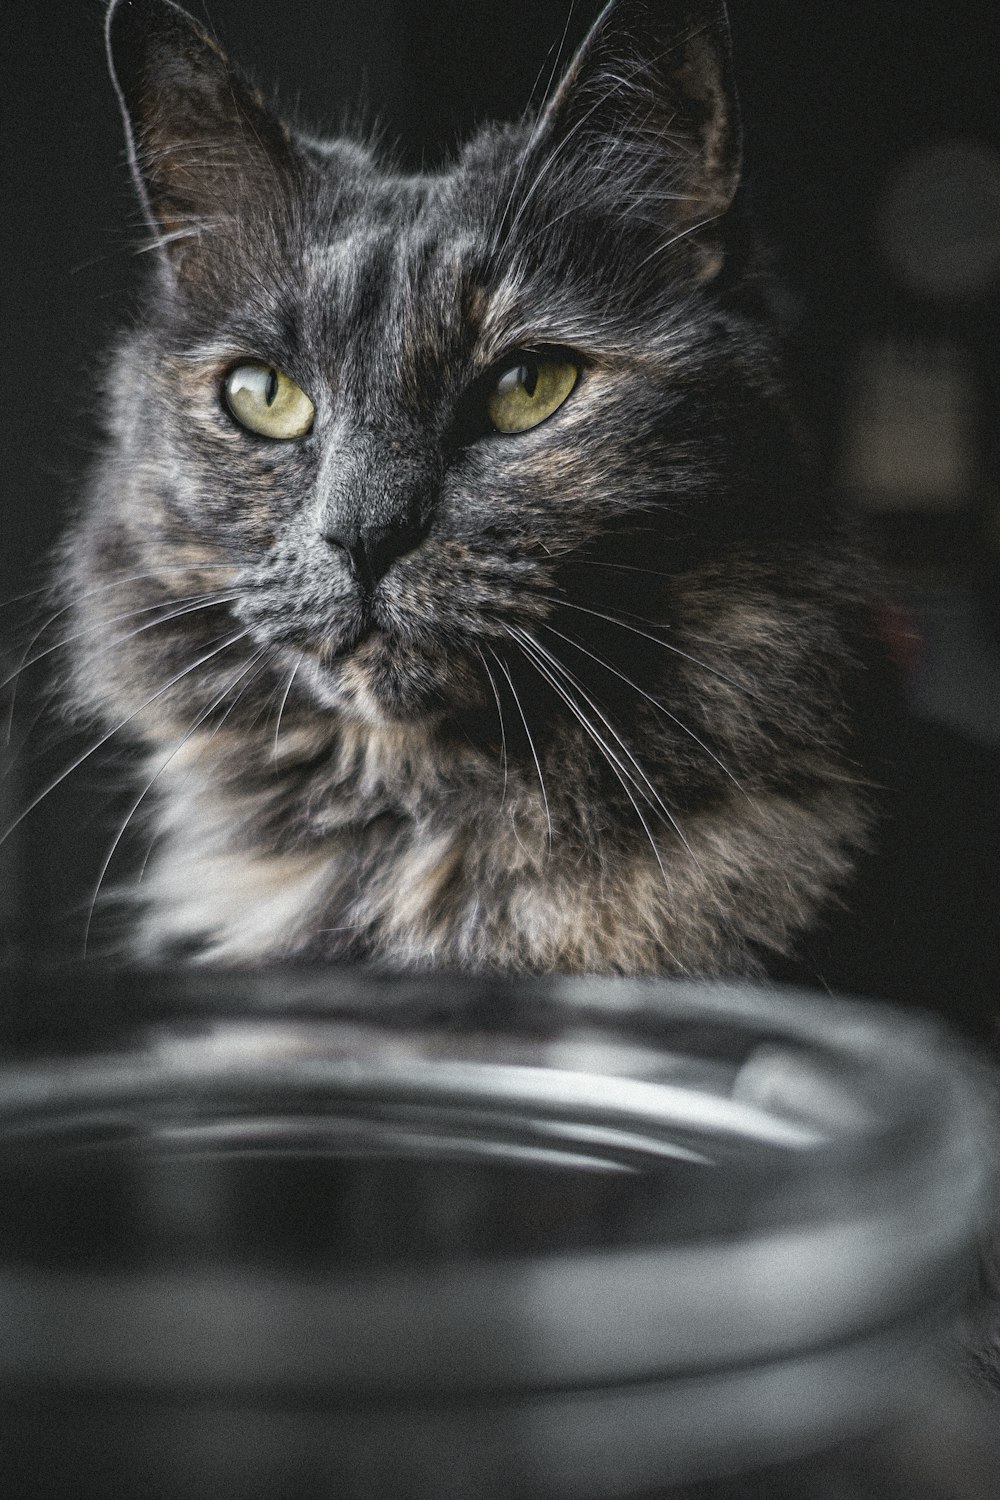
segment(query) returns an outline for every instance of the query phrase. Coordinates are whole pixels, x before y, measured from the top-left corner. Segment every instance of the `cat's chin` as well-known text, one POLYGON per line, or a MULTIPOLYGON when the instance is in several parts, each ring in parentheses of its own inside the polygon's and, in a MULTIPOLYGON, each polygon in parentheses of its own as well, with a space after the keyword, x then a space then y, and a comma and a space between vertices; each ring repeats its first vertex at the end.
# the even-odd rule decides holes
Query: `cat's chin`
POLYGON ((374 642, 367 650, 354 652, 325 661, 303 656, 300 662, 301 677, 320 705, 356 722, 376 727, 407 725, 429 726, 447 716, 448 706, 434 669, 411 653, 391 648, 386 642, 374 642))

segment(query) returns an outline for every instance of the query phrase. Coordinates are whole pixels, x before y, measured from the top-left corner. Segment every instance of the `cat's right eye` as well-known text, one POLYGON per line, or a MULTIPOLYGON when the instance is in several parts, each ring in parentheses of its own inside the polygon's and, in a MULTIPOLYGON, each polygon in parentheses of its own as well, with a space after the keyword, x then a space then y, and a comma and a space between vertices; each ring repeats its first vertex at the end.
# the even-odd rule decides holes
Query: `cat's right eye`
POLYGON ((576 385, 580 369, 575 362, 555 354, 541 355, 525 353, 499 372, 486 403, 488 416, 495 430, 505 435, 515 435, 540 425, 564 403, 576 385))
POLYGON ((228 410, 240 425, 257 434, 279 440, 292 440, 306 435, 312 427, 315 409, 310 397, 289 377, 273 366, 260 362, 246 362, 230 371, 224 383, 224 398, 228 410))

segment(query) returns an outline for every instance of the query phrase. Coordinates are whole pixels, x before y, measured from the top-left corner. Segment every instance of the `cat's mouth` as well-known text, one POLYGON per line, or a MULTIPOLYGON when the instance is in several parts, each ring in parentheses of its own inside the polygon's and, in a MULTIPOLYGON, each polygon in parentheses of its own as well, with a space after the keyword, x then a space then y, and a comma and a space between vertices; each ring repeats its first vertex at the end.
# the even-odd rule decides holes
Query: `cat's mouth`
POLYGON ((278 646, 288 670, 294 669, 300 686, 308 686, 315 701, 323 707, 367 723, 417 723, 466 714, 483 701, 484 685, 474 666, 479 654, 467 636, 447 627, 429 611, 419 618, 407 600, 379 595, 332 601, 303 592, 293 615, 287 606, 276 610, 270 592, 250 586, 241 602, 240 614, 250 625, 251 632, 261 645, 278 646))

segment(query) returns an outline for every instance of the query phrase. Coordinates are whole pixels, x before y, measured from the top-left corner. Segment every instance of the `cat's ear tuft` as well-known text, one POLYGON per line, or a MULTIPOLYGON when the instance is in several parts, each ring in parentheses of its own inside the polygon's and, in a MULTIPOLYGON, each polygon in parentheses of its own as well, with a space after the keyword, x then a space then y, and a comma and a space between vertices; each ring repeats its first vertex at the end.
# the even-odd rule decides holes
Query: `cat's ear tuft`
POLYGON ((288 131, 269 113, 259 96, 231 66, 213 38, 172 0, 113 0, 107 13, 106 32, 109 66, 122 109, 133 175, 163 266, 181 279, 195 271, 202 239, 239 221, 247 210, 278 196, 280 176, 293 159, 288 131))
POLYGON ((639 190, 638 175, 654 200, 658 181, 671 226, 694 254, 698 276, 708 280, 720 270, 724 255, 724 217, 739 184, 741 153, 739 110, 733 78, 729 24, 724 0, 610 0, 588 33, 538 120, 534 139, 570 156, 599 158, 611 178, 617 177, 627 189, 639 190))

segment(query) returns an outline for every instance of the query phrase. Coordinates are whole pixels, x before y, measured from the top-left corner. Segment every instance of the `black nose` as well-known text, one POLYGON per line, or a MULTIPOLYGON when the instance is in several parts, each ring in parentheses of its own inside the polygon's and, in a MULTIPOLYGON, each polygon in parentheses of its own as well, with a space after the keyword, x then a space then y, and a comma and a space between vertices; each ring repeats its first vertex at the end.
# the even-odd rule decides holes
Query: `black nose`
POLYGON ((352 576, 363 589, 371 589, 384 575, 395 560, 416 548, 426 535, 426 528, 414 525, 390 527, 371 526, 354 528, 346 526, 325 531, 323 539, 346 555, 352 576))

